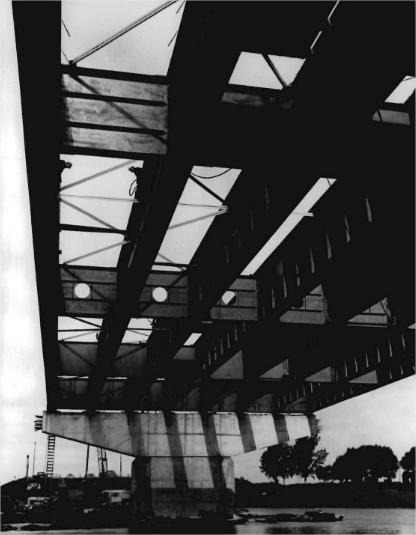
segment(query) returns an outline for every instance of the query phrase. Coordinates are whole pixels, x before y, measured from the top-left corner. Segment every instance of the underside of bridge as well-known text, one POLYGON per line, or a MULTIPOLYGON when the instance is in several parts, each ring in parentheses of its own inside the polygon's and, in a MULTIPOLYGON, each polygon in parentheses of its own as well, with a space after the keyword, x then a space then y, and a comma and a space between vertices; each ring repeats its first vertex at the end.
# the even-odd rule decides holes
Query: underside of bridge
MULTIPOLYGON (((389 98, 398 86, 414 79, 414 2, 186 2, 166 76, 82 67, 80 59, 61 65, 61 6, 59 2, 13 2, 47 396, 43 431, 136 456, 133 468, 138 512, 164 516, 192 516, 201 509, 231 512, 233 489, 232 456, 311 433, 314 412, 414 374, 414 148, 414 92, 401 103, 389 98), (257 56, 278 80, 280 90, 229 82, 242 55, 257 56), (162 247, 172 234, 201 221, 208 222, 188 259, 169 258, 162 247), (272 58, 296 59, 301 68, 287 82, 272 58), (130 199, 119 200, 120 184, 133 182, 130 199), (120 205, 127 210, 123 228, 116 217, 120 205), (100 201, 108 206, 104 219, 94 208, 100 201), (177 210, 193 207, 183 219, 177 210), (285 238, 278 236, 295 220, 285 238), (82 176, 85 161, 91 174, 82 176), (112 192, 109 199, 102 177, 112 192)), ((188 238, 177 233, 177 251, 188 238)))

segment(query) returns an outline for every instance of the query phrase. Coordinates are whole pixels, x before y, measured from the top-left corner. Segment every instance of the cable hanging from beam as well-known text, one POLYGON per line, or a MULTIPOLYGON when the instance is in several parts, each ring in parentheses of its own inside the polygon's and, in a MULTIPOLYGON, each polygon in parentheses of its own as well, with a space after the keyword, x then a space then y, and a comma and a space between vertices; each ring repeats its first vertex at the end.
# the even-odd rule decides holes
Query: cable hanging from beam
POLYGON ((233 169, 234 168, 229 168, 224 171, 220 173, 210 176, 202 176, 192 172, 191 175, 198 178, 205 179, 211 179, 219 177, 227 173, 233 169))

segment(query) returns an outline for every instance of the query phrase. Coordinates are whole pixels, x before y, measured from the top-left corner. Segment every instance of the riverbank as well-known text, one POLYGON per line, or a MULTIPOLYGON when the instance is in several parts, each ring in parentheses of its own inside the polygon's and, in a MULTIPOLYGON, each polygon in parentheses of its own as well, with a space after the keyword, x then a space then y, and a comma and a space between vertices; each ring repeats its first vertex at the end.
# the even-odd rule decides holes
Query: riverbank
POLYGON ((393 507, 404 508, 415 508, 415 489, 400 483, 393 483, 389 484, 383 483, 364 483, 359 485, 350 483, 343 484, 339 483, 324 483, 277 485, 273 483, 259 484, 254 484, 244 480, 237 480, 236 501, 238 507, 298 507, 303 508, 319 507, 323 508, 330 507, 359 508, 389 508, 393 507))
MULTIPOLYGON (((343 521, 319 523, 313 522, 283 522, 269 523, 269 521, 258 521, 258 515, 272 517, 277 514, 302 514, 305 510, 290 508, 269 509, 261 508, 253 508, 246 511, 254 516, 248 523, 232 525, 227 528, 215 530, 205 521, 189 529, 188 533, 232 533, 236 535, 244 535, 256 533, 258 535, 283 534, 287 535, 312 534, 340 535, 373 534, 409 535, 415 532, 415 518, 413 510, 400 508, 348 508, 327 509, 326 511, 345 516, 343 521)), ((74 535, 115 534, 152 533, 151 523, 147 523, 143 526, 115 527, 111 528, 97 527, 86 529, 70 529, 63 532, 49 525, 46 530, 42 525, 33 526, 19 525, 15 533, 27 534, 32 533, 51 535, 74 535)), ((182 528, 175 523, 162 529, 152 530, 157 533, 187 533, 182 528)))

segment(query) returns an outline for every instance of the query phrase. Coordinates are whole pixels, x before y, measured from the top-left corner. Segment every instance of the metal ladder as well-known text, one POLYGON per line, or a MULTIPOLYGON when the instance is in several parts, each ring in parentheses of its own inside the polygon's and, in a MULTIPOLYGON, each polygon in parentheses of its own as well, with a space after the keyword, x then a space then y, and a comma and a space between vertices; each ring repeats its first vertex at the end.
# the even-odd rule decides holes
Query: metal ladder
POLYGON ((55 447, 56 437, 55 435, 48 434, 47 450, 46 465, 46 473, 47 477, 52 477, 53 474, 54 464, 55 447))

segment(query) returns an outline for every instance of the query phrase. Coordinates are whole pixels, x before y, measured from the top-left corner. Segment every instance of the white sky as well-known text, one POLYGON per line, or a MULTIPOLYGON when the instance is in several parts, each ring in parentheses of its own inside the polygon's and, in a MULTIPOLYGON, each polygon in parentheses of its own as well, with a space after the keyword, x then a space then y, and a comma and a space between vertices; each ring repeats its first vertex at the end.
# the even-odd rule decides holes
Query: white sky
MULTIPOLYGON (((32 470, 33 442, 37 442, 36 471, 44 470, 47 436, 33 431, 34 416, 45 409, 46 401, 30 222, 30 216, 26 177, 18 79, 10 0, 1 3, 1 79, 0 153, 1 159, 1 328, 1 482, 24 476, 26 455, 31 455, 30 474, 32 470)), ((368 443, 375 443, 391 446, 399 458, 414 444, 416 433, 414 376, 374 392, 318 412, 324 427, 322 445, 330 451, 330 461, 350 447, 368 443)), ((111 2, 71 2, 71 9, 76 11, 75 20, 84 26, 73 25, 64 1, 64 19, 72 37, 67 37, 63 29, 63 48, 70 59, 156 5, 149 2, 118 2, 117 7, 111 2), (81 31, 86 41, 82 42, 77 36, 76 31, 81 31)), ((172 6, 154 19, 152 30, 150 21, 134 31, 138 53, 131 57, 131 46, 123 42, 126 60, 135 62, 137 72, 153 74, 165 74, 173 44, 167 49, 167 44, 179 26, 181 12, 175 15, 176 7, 172 6), (160 40, 162 44, 149 47, 160 40)), ((64 475, 69 473, 84 474, 86 446, 58 439, 56 449, 55 472, 64 475)), ((265 479, 258 469, 260 451, 235 458, 236 476, 258 481, 265 479)), ((81 65, 123 70, 118 62, 112 67, 108 62, 119 58, 120 53, 110 47, 81 65)), ((110 216, 115 224, 122 224, 128 214, 127 205, 120 203, 117 213, 112 211, 110 216)), ((121 188, 128 187, 134 175, 120 172, 117 176, 117 197, 121 188)), ((234 171, 218 182, 225 195, 239 171, 234 171)), ((109 453, 109 469, 119 471, 119 455, 109 453)), ((90 471, 97 473, 96 456, 93 449, 90 456, 90 471)), ((123 458, 123 472, 126 476, 130 472, 130 460, 123 458)), ((201 203, 216 204, 215 199, 203 197, 200 189, 201 203)), ((102 166, 114 166, 118 161, 103 158, 102 166)), ((72 170, 64 172, 64 180, 72 172, 81 173, 80 167, 74 165, 72 170)), ((166 249, 166 255, 175 253, 178 241, 172 251, 166 249)), ((113 185, 102 178, 100 184, 113 185)), ((92 221, 83 222, 94 225, 92 221)))

